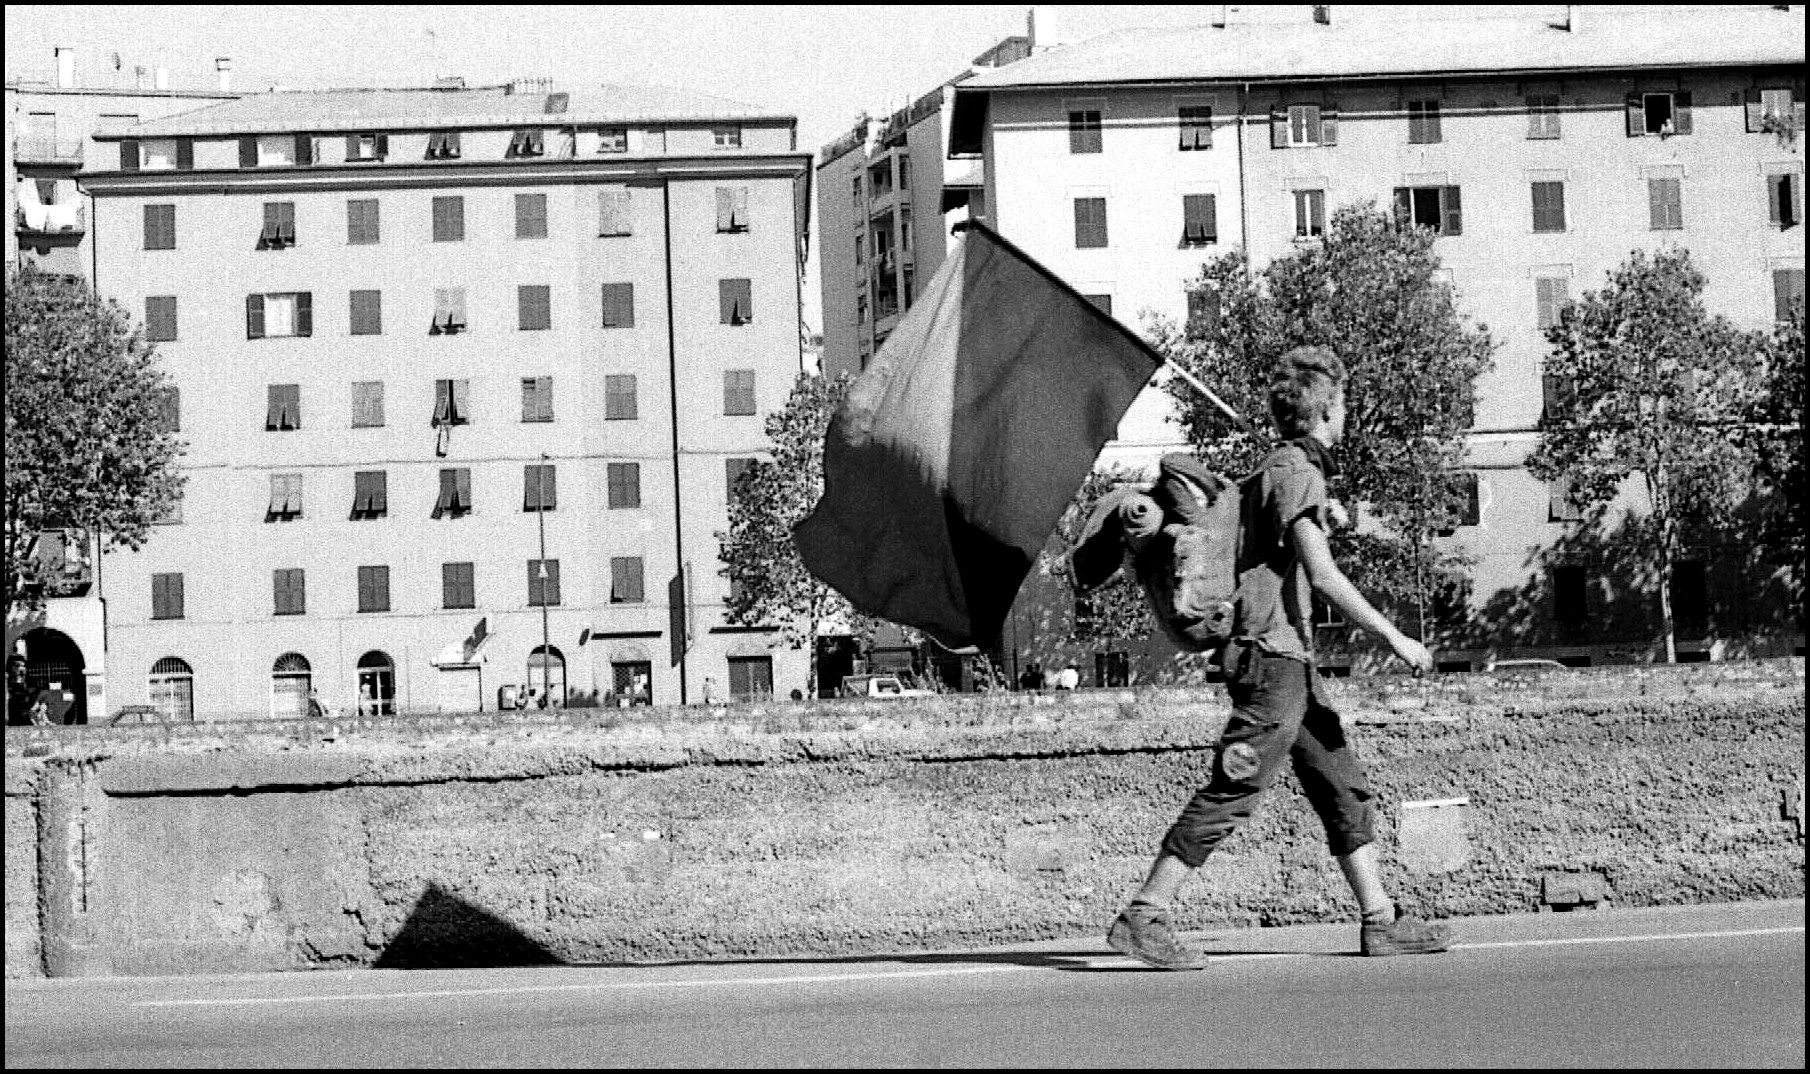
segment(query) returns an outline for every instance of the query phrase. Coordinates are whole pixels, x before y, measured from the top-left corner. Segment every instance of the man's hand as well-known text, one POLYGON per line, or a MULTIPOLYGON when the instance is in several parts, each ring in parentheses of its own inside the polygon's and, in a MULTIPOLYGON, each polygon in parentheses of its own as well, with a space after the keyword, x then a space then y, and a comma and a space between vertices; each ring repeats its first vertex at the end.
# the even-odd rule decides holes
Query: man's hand
POLYGON ((1433 671, 1433 660, 1431 652, 1420 642, 1396 631, 1390 642, 1395 654, 1408 664, 1417 676, 1433 671))

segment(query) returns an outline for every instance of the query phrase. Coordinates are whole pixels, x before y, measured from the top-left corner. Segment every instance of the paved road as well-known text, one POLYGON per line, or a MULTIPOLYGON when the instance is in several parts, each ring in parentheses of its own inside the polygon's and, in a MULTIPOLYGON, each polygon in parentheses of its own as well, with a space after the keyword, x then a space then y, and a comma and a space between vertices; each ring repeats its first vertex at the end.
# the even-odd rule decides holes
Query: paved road
POLYGON ((1196 934, 1216 959, 1201 973, 1149 972, 1089 939, 930 955, 467 971, 366 971, 139 979, 8 981, 5 1008, 5 1066, 1021 1066, 1804 1067, 1804 901, 1464 919, 1454 923, 1461 946, 1444 955, 1371 960, 1355 957, 1355 925, 1313 926, 1196 934))

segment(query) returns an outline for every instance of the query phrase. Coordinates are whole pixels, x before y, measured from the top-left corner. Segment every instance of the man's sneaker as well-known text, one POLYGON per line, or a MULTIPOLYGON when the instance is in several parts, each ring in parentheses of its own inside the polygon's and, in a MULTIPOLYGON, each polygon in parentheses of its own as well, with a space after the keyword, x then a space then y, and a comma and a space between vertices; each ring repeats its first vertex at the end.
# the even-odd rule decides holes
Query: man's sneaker
POLYGON ((1395 908, 1395 920, 1388 924, 1364 923, 1361 929, 1361 948, 1364 956, 1382 956, 1435 953, 1447 950, 1450 944, 1449 928, 1445 923, 1424 921, 1403 915, 1398 904, 1395 908))
POLYGON ((1206 958, 1203 953, 1183 943, 1172 930, 1166 911, 1142 904, 1132 904, 1125 909, 1113 923, 1107 936, 1108 943, 1114 950, 1164 970, 1198 970, 1205 966, 1206 958))

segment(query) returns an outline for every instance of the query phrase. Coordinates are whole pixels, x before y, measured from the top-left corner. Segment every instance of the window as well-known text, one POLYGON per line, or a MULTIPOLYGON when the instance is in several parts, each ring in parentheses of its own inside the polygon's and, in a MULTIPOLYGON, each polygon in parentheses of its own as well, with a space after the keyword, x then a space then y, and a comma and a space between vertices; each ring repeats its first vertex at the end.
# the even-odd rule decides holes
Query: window
POLYGON ((1573 503, 1571 496, 1572 484, 1568 478, 1561 476, 1552 481, 1549 486, 1549 507, 1548 522, 1566 522, 1583 520, 1582 508, 1573 503))
POLYGON ((354 501, 350 518, 356 520, 368 520, 387 516, 387 471, 367 471, 354 473, 354 501))
POLYGON ((1802 178, 1800 174, 1788 172, 1766 176, 1769 223, 1781 229, 1789 229, 1802 223, 1802 178))
POLYGON ((1188 194, 1183 196, 1183 206, 1184 226, 1182 240, 1182 246, 1194 246, 1211 244, 1217 242, 1216 223, 1216 197, 1212 194, 1188 194))
POLYGON ((1648 92, 1629 94, 1626 99, 1627 133, 1629 137, 1683 135, 1692 134, 1691 95, 1686 92, 1648 92))
POLYGON ((1312 626, 1316 628, 1336 629, 1348 626, 1347 620, 1337 607, 1314 594, 1311 601, 1312 626))
POLYGON ((633 328, 635 324, 634 311, 634 286, 632 282, 620 282, 602 284, 602 327, 607 328, 633 328))
POLYGON ((636 375, 631 374, 611 374, 605 376, 605 420, 638 420, 637 387, 636 375))
POLYGON ((358 612, 362 613, 390 611, 389 584, 389 567, 381 566, 361 566, 357 567, 358 589, 358 612))
POLYGON ((557 508, 557 490, 556 467, 552 464, 529 464, 524 466, 524 505, 523 510, 527 512, 553 510, 557 508))
POLYGON ((358 687, 358 705, 357 710, 360 715, 393 715, 395 711, 395 673, 393 660, 383 651, 373 650, 361 655, 356 666, 356 676, 358 687))
POLYGON ((1564 183, 1560 181, 1536 181, 1531 184, 1533 223, 1533 230, 1537 233, 1547 233, 1562 232, 1566 230, 1564 198, 1564 183))
POLYGON ((735 501, 737 484, 743 473, 747 472, 756 460, 748 457, 733 457, 725 459, 726 492, 725 503, 731 503, 735 501))
POLYGON ((448 609, 475 608, 474 564, 470 562, 449 562, 442 565, 443 592, 443 607, 448 609))
POLYGON ((599 237, 618 237, 632 234, 630 192, 624 188, 606 188, 599 191, 599 237))
POLYGON ((749 231, 748 204, 748 187, 715 187, 716 211, 716 230, 720 233, 740 233, 749 231))
POLYGON ((547 215, 547 197, 544 193, 526 194, 517 193, 515 197, 515 237, 519 239, 548 238, 547 215))
POLYGON ((1560 99, 1557 94, 1539 94, 1525 97, 1529 118, 1528 139, 1557 139, 1561 137, 1559 107, 1560 99))
POLYGON ((1295 238, 1315 238, 1324 236, 1325 220, 1324 191, 1319 189, 1309 189, 1293 191, 1295 238))
POLYGON ((302 568, 287 568, 273 570, 274 615, 296 615, 305 614, 305 574, 302 568))
POLYGON ((380 162, 388 156, 388 134, 372 133, 348 135, 346 139, 346 153, 345 158, 347 162, 380 162))
POLYGON ((613 692, 619 696, 629 698, 635 703, 651 704, 651 681, 652 663, 648 661, 612 661, 611 666, 613 692))
POLYGON ((1787 321, 1796 316, 1803 308, 1805 288, 1805 274, 1802 268, 1773 269, 1775 321, 1787 321))
MULTIPOLYGON (((1543 373, 1541 378, 1542 382, 1542 406, 1541 424, 1548 424, 1565 416, 1572 403, 1573 383, 1567 378, 1549 373, 1543 373)), ((1549 521, 1557 520, 1549 517, 1549 521)))
POLYGON ((1448 518, 1449 525, 1435 531, 1439 536, 1451 536, 1458 527, 1473 527, 1479 525, 1481 508, 1480 493, 1481 489, 1479 476, 1474 472, 1464 472, 1456 475, 1459 497, 1456 507, 1456 516, 1448 518))
MULTIPOLYGON (((1322 143, 1322 120, 1320 107, 1316 105, 1290 105, 1286 111, 1286 124, 1283 133, 1285 147, 1301 147, 1322 143)), ((1274 132, 1271 140, 1274 145, 1274 132)))
POLYGON ((354 290, 349 292, 350 308, 349 319, 351 335, 381 335, 381 292, 377 290, 354 290))
POLYGON ((145 300, 145 314, 146 340, 153 342, 173 341, 177 339, 177 300, 175 296, 147 296, 145 300))
POLYGON ((1438 143, 1442 141, 1440 121, 1440 103, 1436 100, 1415 100, 1407 102, 1407 111, 1409 122, 1409 143, 1414 144, 1438 143))
POLYGON ((270 477, 270 495, 265 522, 288 521, 302 517, 303 512, 302 493, 302 475, 298 473, 272 473, 270 477))
POLYGON ((263 222, 256 248, 260 250, 286 249, 295 246, 295 206, 293 202, 263 203, 263 222))
POLYGON ((448 241, 464 241, 464 200, 462 196, 437 196, 432 199, 432 239, 437 242, 448 241))
POLYGON ((300 429, 299 404, 299 384, 273 384, 267 386, 267 431, 283 431, 300 429))
POLYGON ((1582 626, 1588 617, 1587 580, 1585 567, 1576 565, 1550 567, 1550 575, 1553 592, 1553 621, 1563 626, 1582 626))
POLYGON ((639 491, 639 463, 607 463, 606 468, 608 508, 613 509, 632 509, 641 507, 639 491))
POLYGON ((1746 129, 1749 133, 1765 132, 1771 125, 1775 130, 1780 123, 1793 120, 1801 106, 1794 101, 1793 90, 1788 87, 1750 87, 1745 93, 1746 129))
POLYGON ((1673 230, 1683 228, 1680 178, 1648 178, 1650 228, 1657 230, 1673 230))
POLYGON ((1072 110, 1068 112, 1069 145, 1071 154, 1094 154, 1103 152, 1102 122, 1101 110, 1072 110))
POLYGON ((720 323, 738 326, 752 322, 751 280, 747 278, 719 279, 720 323))
POLYGON ((553 422, 552 391, 552 377, 529 377, 521 379, 522 401, 522 422, 553 422))
POLYGON ((1188 339, 1212 338, 1216 333, 1220 317, 1220 299, 1216 290, 1205 285, 1187 290, 1188 313, 1185 334, 1188 339))
POLYGON ((352 405, 352 428, 379 427, 385 425, 383 381, 353 382, 352 387, 352 405))
POLYGON ((461 288, 436 288, 434 313, 430 326, 430 335, 456 334, 467 329, 468 325, 466 314, 465 289, 461 288))
POLYGON ((143 210, 144 236, 144 250, 176 250, 175 204, 146 204, 143 210))
POLYGON ((1543 332, 1560 323, 1560 312, 1568 299, 1568 280, 1563 277, 1539 277, 1534 280, 1536 296, 1536 325, 1543 332))
POLYGON ((514 132, 505 154, 506 158, 516 158, 539 157, 544 154, 544 146, 543 131, 536 129, 523 129, 514 132))
POLYGON ((470 470, 465 468, 439 470, 439 494, 431 517, 436 519, 446 516, 457 518, 462 517, 470 512, 472 505, 470 470))
POLYGON ((518 326, 521 331, 550 330, 550 287, 546 285, 520 285, 518 289, 518 326))
POLYGON ((152 578, 152 619, 156 620, 184 618, 183 573, 153 573, 152 578))
POLYGON ((899 155, 897 164, 898 176, 898 185, 901 190, 908 190, 911 184, 911 162, 909 156, 899 155))
POLYGON ((628 130, 624 127, 604 127, 599 130, 600 144, 599 142, 599 153, 626 153, 628 149, 628 130))
POLYGON ((1101 311, 1110 316, 1112 312, 1112 296, 1108 294, 1085 294, 1081 296, 1101 311))
POLYGON ((283 655, 274 662, 272 674, 271 714, 273 718, 305 718, 310 715, 311 669, 308 660, 298 653, 291 652, 283 655))
POLYGON ((640 603, 644 601, 644 566, 642 557, 611 557, 611 582, 610 603, 640 603))
POLYGON ((174 386, 170 386, 160 389, 157 425, 157 432, 170 434, 179 433, 181 428, 180 415, 180 389, 174 386))
POLYGON ((1130 654, 1125 651, 1095 651, 1095 684, 1105 687, 1124 687, 1130 685, 1130 654))
POLYGON ((143 170, 149 171, 172 170, 192 170, 194 166, 192 137, 164 139, 149 139, 141 142, 141 165, 143 170))
POLYGON ((312 292, 247 295, 247 338, 306 337, 312 335, 312 292))
POLYGON ((440 379, 435 381, 435 406, 430 423, 435 426, 446 425, 464 425, 469 423, 470 410, 469 399, 469 379, 440 379))
POLYGON ((154 664, 148 680, 148 696, 150 704, 168 721, 193 721, 193 674, 189 664, 177 657, 164 657, 154 664))
POLYGON ((312 164, 316 158, 314 137, 306 134, 290 135, 242 136, 239 142, 239 165, 245 168, 312 164))
POLYGON ((1107 230, 1106 199, 1102 197, 1074 198, 1075 247, 1079 249, 1107 247, 1107 230))
POLYGON ((1670 592, 1675 635, 1687 638, 1702 638, 1709 634, 1709 613, 1706 578, 1706 566, 1703 560, 1691 559, 1674 562, 1670 592))
POLYGON ((863 205, 863 189, 862 178, 860 174, 856 174, 852 179, 852 197, 854 206, 858 209, 863 205))
POLYGON ((731 697, 736 700, 762 700, 771 699, 773 695, 772 660, 770 656, 728 657, 729 685, 731 697))
POLYGON ((1178 123, 1180 131, 1180 140, 1179 149, 1183 151, 1206 150, 1212 148, 1212 108, 1207 106, 1180 106, 1178 110, 1178 123))
POLYGON ((460 132, 436 132, 430 133, 426 153, 426 159, 458 159, 461 155, 460 132))
POLYGON ((1457 235, 1462 233, 1462 217, 1460 188, 1456 186, 1425 186, 1421 187, 1398 187, 1393 190, 1397 223, 1429 227, 1440 235, 1457 235))
POLYGON ((531 559, 527 561, 528 579, 528 605, 532 607, 560 605, 559 561, 555 559, 531 559))
POLYGON ((742 146, 742 129, 738 126, 717 126, 712 128, 713 145, 716 149, 738 148, 742 146))
POLYGON ((751 369, 731 369, 724 372, 723 399, 725 416, 750 416, 755 414, 755 371, 751 369))
POLYGON ((380 241, 379 206, 377 199, 352 199, 347 201, 347 209, 348 245, 376 244, 380 241))

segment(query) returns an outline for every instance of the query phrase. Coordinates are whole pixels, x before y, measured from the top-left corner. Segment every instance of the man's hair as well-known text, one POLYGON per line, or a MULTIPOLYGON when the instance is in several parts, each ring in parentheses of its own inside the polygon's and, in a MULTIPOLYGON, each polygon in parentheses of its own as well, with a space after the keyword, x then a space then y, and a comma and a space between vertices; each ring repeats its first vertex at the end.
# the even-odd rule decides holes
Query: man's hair
POLYGON ((1286 437, 1303 436, 1331 404, 1346 382, 1347 372, 1343 362, 1329 347, 1315 345, 1297 347, 1287 352, 1278 360, 1270 378, 1269 399, 1272 415, 1281 433, 1286 437))

